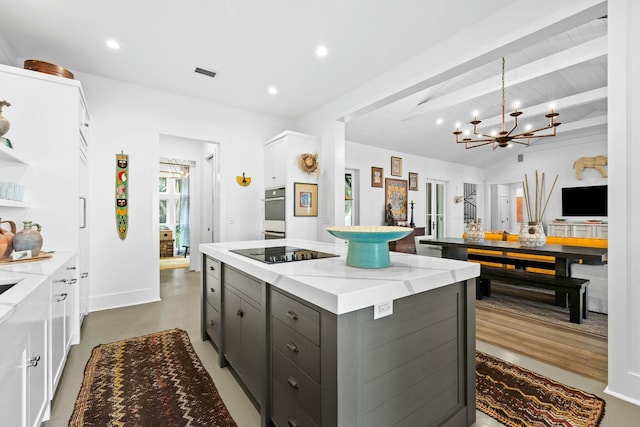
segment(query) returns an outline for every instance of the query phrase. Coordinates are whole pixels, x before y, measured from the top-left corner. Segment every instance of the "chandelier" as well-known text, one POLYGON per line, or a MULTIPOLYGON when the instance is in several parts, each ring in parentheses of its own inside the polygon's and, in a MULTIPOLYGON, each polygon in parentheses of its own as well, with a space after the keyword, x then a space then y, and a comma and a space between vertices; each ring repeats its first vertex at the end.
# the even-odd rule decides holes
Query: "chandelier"
POLYGON ((502 97, 501 122, 501 130, 487 135, 477 131, 477 126, 482 122, 477 119, 477 113, 474 113, 474 118, 469 124, 473 125, 473 138, 470 136, 468 131, 464 132, 460 129, 460 125, 456 124, 456 129, 453 133, 456 138, 456 143, 464 143, 466 149, 474 148, 491 144, 494 150, 498 147, 510 147, 512 142, 528 146, 530 143, 530 139, 556 136, 556 128, 562 123, 556 122, 556 118, 559 114, 552 107, 550 112, 543 117, 549 118, 549 125, 533 130, 527 128, 522 132, 517 132, 518 122, 518 117, 523 114, 516 106, 509 116, 513 117, 513 126, 510 130, 506 130, 505 125, 505 59, 503 56, 502 61, 502 80, 501 93, 502 97), (550 130, 552 132, 541 134, 537 133, 550 130))

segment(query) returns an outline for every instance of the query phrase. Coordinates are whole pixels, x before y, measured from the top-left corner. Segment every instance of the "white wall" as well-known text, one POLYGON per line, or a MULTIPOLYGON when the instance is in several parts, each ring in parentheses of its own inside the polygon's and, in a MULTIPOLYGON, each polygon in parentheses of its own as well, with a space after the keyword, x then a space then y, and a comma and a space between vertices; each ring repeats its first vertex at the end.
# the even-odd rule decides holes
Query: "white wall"
POLYGON ((91 246, 91 282, 90 311, 153 301, 159 299, 159 277, 158 204, 157 181, 160 135, 169 135, 198 140, 219 142, 219 182, 220 226, 219 241, 257 239, 260 235, 260 221, 254 214, 260 211, 263 182, 263 144, 268 138, 292 126, 289 121, 223 106, 216 104, 82 73, 76 73, 76 78, 82 82, 91 116, 90 162, 91 246), (126 239, 121 241, 116 234, 114 207, 115 155, 122 151, 129 154, 129 231, 126 239), (243 172, 255 179, 249 187, 239 187, 234 178, 243 172))
POLYGON ((609 375, 608 393, 640 405, 640 311, 638 307, 640 303, 640 265, 638 261, 640 252, 640 227, 637 220, 640 209, 639 170, 640 152, 637 148, 640 135, 637 126, 640 107, 640 88, 636 83, 640 70, 640 52, 637 48, 640 37, 640 27, 636 24, 640 16, 640 3, 635 0, 608 0, 609 40, 608 51, 609 93, 608 106, 609 174, 610 188, 615 189, 615 193, 609 193, 609 325, 608 371, 609 375))
MULTIPOLYGON (((497 164, 485 170, 485 178, 488 194, 490 193, 489 187, 494 184, 504 184, 521 183, 527 174, 531 191, 533 191, 536 169, 540 175, 545 172, 546 194, 550 192, 554 179, 558 174, 558 180, 550 198, 543 222, 548 223, 555 218, 562 217, 561 200, 561 187, 571 187, 601 185, 608 185, 608 178, 604 178, 596 169, 585 169, 582 174, 582 180, 577 180, 573 164, 579 157, 591 157, 599 155, 608 155, 606 133, 577 139, 557 149, 552 142, 535 147, 535 142, 523 152, 523 162, 517 162, 516 155, 510 163, 497 164)), ((605 217, 590 217, 587 219, 608 219, 605 217)), ((494 218, 493 212, 489 212, 490 217, 494 218)), ((562 132, 561 126, 557 132, 562 132)), ((573 218, 579 220, 586 218, 573 218)))
MULTIPOLYGON (((477 184, 481 190, 483 186, 483 171, 478 168, 446 162, 374 147, 355 142, 347 141, 345 161, 347 168, 359 170, 360 174, 359 202, 360 212, 360 225, 383 225, 385 218, 385 188, 371 187, 371 167, 382 167, 384 171, 384 178, 391 178, 408 180, 408 172, 418 172, 418 191, 408 191, 408 201, 414 200, 414 221, 417 227, 425 227, 426 196, 425 185, 427 179, 446 182, 446 199, 445 213, 446 217, 445 236, 462 236, 464 231, 463 210, 463 203, 457 204, 453 202, 454 195, 463 195, 464 182, 477 184), (398 177, 390 175, 391 156, 402 157, 402 176, 398 177)), ((478 212, 478 217, 485 217, 482 204, 478 212)), ((407 224, 410 219, 410 210, 408 206, 407 224)), ((482 200, 481 193, 478 200, 482 200)))

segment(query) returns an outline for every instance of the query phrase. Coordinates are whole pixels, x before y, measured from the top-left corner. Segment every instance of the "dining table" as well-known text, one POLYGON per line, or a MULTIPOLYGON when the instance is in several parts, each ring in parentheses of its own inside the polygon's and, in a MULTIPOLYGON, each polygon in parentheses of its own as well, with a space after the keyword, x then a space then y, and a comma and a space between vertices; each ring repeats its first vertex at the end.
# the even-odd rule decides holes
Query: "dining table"
POLYGON ((500 252, 500 255, 493 256, 496 260, 501 259, 507 264, 511 264, 525 259, 520 255, 532 255, 553 257, 555 261, 550 261, 557 276, 570 277, 570 265, 574 263, 595 264, 603 264, 607 262, 608 249, 582 246, 548 244, 538 247, 523 246, 519 242, 498 240, 473 240, 451 237, 420 241, 420 244, 436 245, 442 247, 442 257, 461 260, 469 260, 468 249, 476 249, 500 252))

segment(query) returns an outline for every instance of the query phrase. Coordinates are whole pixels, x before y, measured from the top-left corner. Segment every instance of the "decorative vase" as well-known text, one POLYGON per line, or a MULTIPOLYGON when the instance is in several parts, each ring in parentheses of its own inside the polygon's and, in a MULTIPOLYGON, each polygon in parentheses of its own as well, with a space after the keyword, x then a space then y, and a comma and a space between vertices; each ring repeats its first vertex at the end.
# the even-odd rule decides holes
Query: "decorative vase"
POLYGON ((11 104, 5 100, 1 100, 3 101, 0 101, 0 137, 7 133, 10 128, 10 124, 8 120, 2 114, 2 107, 6 106, 10 106, 11 104))
POLYGON ((524 223, 524 222, 520 224, 519 241, 521 246, 530 247, 543 247, 546 243, 546 237, 543 226, 541 222, 534 222, 524 223))
POLYGON ((43 243, 43 239, 41 233, 41 226, 30 221, 24 221, 23 224, 24 229, 16 234, 13 240, 13 247, 15 251, 22 251, 31 250, 32 258, 38 255, 41 249, 43 243))
POLYGON ((476 242, 484 240, 484 232, 482 224, 480 219, 478 219, 478 222, 471 221, 468 226, 468 229, 466 233, 466 240, 476 242))
POLYGON ((0 258, 2 258, 10 256, 13 250, 13 242, 16 232, 16 226, 14 222, 8 220, 2 221, 0 218, 0 258), (1 227, 1 224, 5 224, 5 223, 10 225, 11 230, 6 230, 1 227), (5 246, 2 241, 7 244, 5 246), (4 252, 2 249, 4 246, 4 252))

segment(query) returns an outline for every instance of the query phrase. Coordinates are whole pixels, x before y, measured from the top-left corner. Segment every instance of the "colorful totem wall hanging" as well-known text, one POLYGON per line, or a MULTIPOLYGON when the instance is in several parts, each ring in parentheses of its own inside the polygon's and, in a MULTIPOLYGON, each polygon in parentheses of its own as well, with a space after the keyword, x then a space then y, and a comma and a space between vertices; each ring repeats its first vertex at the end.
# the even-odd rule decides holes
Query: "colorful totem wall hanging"
POLYGON ((118 234, 122 241, 126 238, 128 227, 128 168, 129 156, 121 152, 121 154, 116 154, 116 222, 118 234))

